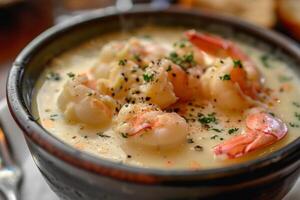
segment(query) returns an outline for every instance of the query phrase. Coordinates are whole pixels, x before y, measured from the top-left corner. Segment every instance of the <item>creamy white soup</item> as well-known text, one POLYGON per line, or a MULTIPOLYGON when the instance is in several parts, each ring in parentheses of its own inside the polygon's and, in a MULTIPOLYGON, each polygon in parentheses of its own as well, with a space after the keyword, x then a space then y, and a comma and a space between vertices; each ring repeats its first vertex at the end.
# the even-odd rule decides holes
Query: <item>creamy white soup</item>
POLYGON ((112 161, 148 168, 179 169, 190 169, 194 170, 221 167, 243 162, 270 154, 299 137, 300 117, 300 95, 299 78, 286 63, 280 60, 275 56, 235 39, 224 39, 216 35, 179 28, 145 27, 131 33, 117 33, 105 35, 86 42, 54 58, 45 68, 37 83, 34 98, 33 110, 38 117, 41 125, 51 134, 75 148, 112 161))

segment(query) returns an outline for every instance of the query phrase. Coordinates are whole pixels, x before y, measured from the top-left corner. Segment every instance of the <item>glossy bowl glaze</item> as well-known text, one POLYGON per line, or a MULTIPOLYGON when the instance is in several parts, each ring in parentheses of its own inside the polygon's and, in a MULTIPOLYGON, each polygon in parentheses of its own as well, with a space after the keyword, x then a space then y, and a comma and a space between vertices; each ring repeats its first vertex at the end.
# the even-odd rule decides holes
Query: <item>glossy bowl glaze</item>
MULTIPOLYGON (((195 171, 187 170, 169 170, 147 169, 130 166, 105 160, 80 151, 64 143, 49 133, 38 124, 31 112, 32 95, 36 81, 48 61, 60 53, 75 46, 85 40, 115 31, 128 31, 146 24, 152 24, 164 26, 184 26, 188 28, 197 28, 224 35, 232 34, 270 52, 277 53, 294 65, 300 65, 300 52, 298 47, 289 40, 271 31, 254 26, 232 18, 194 11, 183 10, 178 8, 156 9, 141 6, 120 15, 112 8, 90 13, 63 24, 59 24, 42 34, 28 45, 17 58, 10 72, 7 84, 7 98, 10 110, 14 118, 23 131, 27 142, 36 164, 51 187, 62 199, 73 200, 124 199, 239 199, 281 199, 291 188, 299 176, 300 168, 300 139, 273 153, 255 160, 228 167, 195 171)), ((296 72, 300 74, 300 69, 294 68, 296 72)))

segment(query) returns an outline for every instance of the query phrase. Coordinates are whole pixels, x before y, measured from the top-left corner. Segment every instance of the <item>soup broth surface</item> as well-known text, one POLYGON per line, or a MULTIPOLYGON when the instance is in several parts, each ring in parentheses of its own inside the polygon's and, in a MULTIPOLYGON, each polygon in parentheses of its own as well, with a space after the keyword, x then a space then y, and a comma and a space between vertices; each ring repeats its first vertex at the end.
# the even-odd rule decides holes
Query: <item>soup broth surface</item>
MULTIPOLYGON (((102 36, 86 42, 54 58, 45 68, 37 83, 34 98, 33 111, 39 118, 40 124, 49 132, 67 144, 79 150, 93 154, 102 158, 131 165, 149 168, 178 169, 203 169, 221 167, 243 162, 267 155, 283 147, 299 137, 300 115, 300 98, 299 79, 294 71, 286 63, 275 56, 245 42, 230 38, 253 62, 263 78, 263 92, 259 96, 259 103, 240 110, 230 110, 223 109, 222 104, 201 94, 206 91, 199 89, 199 97, 193 98, 198 92, 192 95, 191 99, 181 101, 177 94, 172 96, 177 101, 166 106, 166 102, 161 102, 165 98, 168 103, 167 91, 163 93, 154 101, 154 97, 146 95, 142 102, 128 96, 128 92, 132 92, 134 88, 139 88, 136 93, 148 93, 147 84, 154 84, 156 73, 150 74, 149 69, 163 58, 174 64, 182 65, 185 72, 191 69, 190 65, 198 65, 197 57, 194 46, 192 56, 187 54, 180 55, 180 51, 190 44, 183 35, 186 30, 182 28, 166 28, 150 26, 136 30, 132 33, 115 33, 102 36), (237 158, 227 158, 215 156, 213 148, 229 139, 245 133, 246 127, 245 119, 250 111, 255 107, 262 108, 285 123, 288 129, 287 135, 274 143, 258 149, 237 158), (139 105, 140 103, 155 106, 159 113, 174 113, 184 119, 188 127, 184 142, 179 142, 174 145, 164 145, 176 139, 177 135, 169 133, 165 136, 158 136, 158 140, 150 141, 153 128, 156 124, 145 125, 133 134, 120 131, 123 124, 129 122, 132 118, 119 122, 118 113, 126 106, 139 105), (90 119, 96 123, 87 124, 84 120, 91 116, 86 109, 77 105, 78 101, 74 100, 74 108, 70 109, 71 104, 64 103, 69 97, 59 100, 60 96, 67 91, 65 84, 69 81, 73 81, 81 74, 89 74, 87 79, 96 79, 96 82, 83 82, 83 85, 96 90, 101 90, 100 94, 110 96, 105 105, 112 109, 111 120, 98 126, 95 116, 90 119), (109 83, 99 83, 99 79, 111 79, 109 83), (83 113, 74 118, 72 112, 83 113), (138 46, 140 41, 144 42, 140 50, 138 46), (120 59, 123 50, 127 54, 120 59), (132 77, 129 73, 141 73, 132 77), (132 71, 123 71, 127 66, 132 71), (110 104, 111 99, 118 103, 110 104), (127 87, 131 79, 133 83, 127 87), (139 137, 136 141, 131 137, 139 137), (137 66, 136 72, 132 65, 137 66), (133 57, 126 57, 128 53, 133 57), (174 52, 174 48, 177 53, 177 58, 174 52), (60 106, 59 101, 64 102, 60 106), (152 102, 158 102, 159 106, 152 102), (161 59, 156 59, 157 55, 161 59)), ((215 62, 230 62, 227 57, 215 58, 208 53, 200 55, 200 62, 204 63, 200 73, 194 76, 200 80, 211 66, 219 65, 215 62)), ((231 81, 229 77, 225 74, 219 77, 220 81, 231 81)), ((183 81, 177 92, 186 92, 183 81)), ((96 94, 92 92, 85 95, 92 98, 96 94)), ((94 115, 98 117, 103 114, 101 110, 94 115)), ((174 69, 167 66, 166 72, 174 69)), ((219 93, 226 93, 221 88, 219 93)), ((171 122, 165 121, 164 126, 171 122)), ((229 95, 226 101, 231 101, 229 95)), ((70 86, 70 90, 76 86, 70 86)), ((232 104, 236 103, 232 99, 232 104)))

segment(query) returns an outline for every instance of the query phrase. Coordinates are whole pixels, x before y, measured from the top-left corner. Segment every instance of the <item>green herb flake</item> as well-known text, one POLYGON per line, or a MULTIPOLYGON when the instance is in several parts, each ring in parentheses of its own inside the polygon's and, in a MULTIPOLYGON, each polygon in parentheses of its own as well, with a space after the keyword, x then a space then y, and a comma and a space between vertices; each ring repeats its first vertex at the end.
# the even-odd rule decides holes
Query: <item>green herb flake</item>
POLYGON ((265 68, 271 68, 270 64, 269 63, 269 55, 265 54, 261 56, 260 59, 262 63, 265 68))
POLYGON ((154 74, 143 74, 143 78, 145 82, 148 82, 153 81, 154 77, 154 74))
POLYGON ((53 121, 55 121, 58 116, 58 114, 51 114, 50 116, 50 120, 53 121))
POLYGON ((74 78, 75 76, 76 75, 72 72, 68 72, 67 75, 69 78, 74 78))
POLYGON ((169 59, 174 63, 178 65, 185 70, 188 68, 195 66, 196 62, 194 60, 194 56, 192 52, 186 54, 182 56, 180 56, 175 52, 171 52, 168 58, 169 59))
POLYGON ((227 80, 231 80, 231 78, 229 74, 224 74, 226 75, 218 77, 221 78, 219 79, 224 81, 227 80))
POLYGON ((281 76, 278 76, 278 80, 281 82, 287 82, 292 80, 294 78, 287 76, 283 75, 279 75, 281 76))
POLYGON ((217 138, 218 137, 220 136, 216 135, 213 135, 215 136, 210 137, 210 139, 214 139, 213 140, 217 138))
POLYGON ((172 70, 172 68, 170 64, 166 70, 168 72, 172 70))
POLYGON ((208 125, 209 123, 213 123, 217 124, 217 120, 215 116, 215 113, 211 113, 211 114, 206 115, 208 116, 202 115, 200 115, 198 119, 198 120, 201 124, 208 125))
POLYGON ((300 113, 295 112, 294 115, 300 122, 300 113))
POLYGON ((239 60, 233 60, 234 66, 234 68, 242 68, 243 66, 241 61, 239 60))
POLYGON ((137 62, 141 62, 142 60, 140 56, 141 55, 136 54, 135 53, 133 57, 137 62))
POLYGON ((176 63, 178 58, 179 58, 178 54, 175 52, 171 52, 169 56, 169 57, 171 60, 172 61, 175 63, 176 63))
POLYGON ((240 129, 238 128, 231 128, 228 130, 228 134, 232 134, 238 131, 240 129))
POLYGON ((185 39, 183 39, 183 40, 175 42, 174 44, 174 48, 175 47, 183 48, 187 46, 186 44, 187 40, 185 39))
POLYGON ((300 108, 300 103, 296 102, 291 103, 295 106, 295 107, 300 108))
POLYGON ((180 43, 179 46, 181 48, 183 48, 187 45, 184 43, 180 43))
POLYGON ((219 133, 223 131, 223 129, 212 128, 209 130, 212 130, 219 133))
POLYGON ((300 126, 297 124, 290 122, 289 125, 294 128, 299 128, 300 126))
POLYGON ((183 61, 186 62, 190 63, 194 62, 194 58, 193 53, 189 53, 183 56, 183 61))
POLYGON ((59 73, 54 72, 50 72, 46 75, 46 79, 48 80, 57 81, 61 80, 61 77, 59 73))
POLYGON ((127 62, 127 60, 126 59, 123 59, 119 60, 119 65, 121 66, 125 66, 127 62))

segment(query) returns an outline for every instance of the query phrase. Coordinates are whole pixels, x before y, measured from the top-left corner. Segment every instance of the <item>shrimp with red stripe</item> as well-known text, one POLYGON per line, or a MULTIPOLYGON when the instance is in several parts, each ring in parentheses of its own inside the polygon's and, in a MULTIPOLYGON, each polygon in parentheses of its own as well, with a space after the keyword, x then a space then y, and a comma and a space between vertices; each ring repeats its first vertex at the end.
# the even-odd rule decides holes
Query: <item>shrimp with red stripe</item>
POLYGON ((264 111, 257 112, 257 111, 249 114, 246 118, 246 127, 242 134, 234 137, 214 147, 214 153, 217 157, 226 158, 230 159, 240 157, 251 152, 256 150, 261 149, 274 143, 282 139, 287 135, 288 129, 285 123, 278 118, 264 111))
POLYGON ((208 97, 210 100, 214 100, 221 109, 230 110, 235 110, 240 111, 254 104, 253 100, 257 99, 262 87, 263 78, 253 62, 239 47, 232 42, 219 37, 196 32, 196 31, 192 30, 185 32, 185 35, 192 44, 198 48, 198 50, 210 55, 215 58, 215 64, 211 67, 208 68, 202 77, 202 85, 204 96, 208 97))

